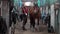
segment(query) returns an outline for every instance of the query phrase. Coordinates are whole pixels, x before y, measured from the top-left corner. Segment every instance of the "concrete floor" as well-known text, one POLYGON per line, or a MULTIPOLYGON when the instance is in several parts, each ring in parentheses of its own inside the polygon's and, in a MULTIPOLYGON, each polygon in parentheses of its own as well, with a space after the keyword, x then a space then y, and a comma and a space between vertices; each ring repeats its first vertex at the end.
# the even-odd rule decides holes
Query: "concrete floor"
MULTIPOLYGON (((34 33, 30 28, 30 22, 29 24, 30 20, 28 19, 26 26, 27 31, 23 31, 22 28, 22 24, 24 23, 20 22, 17 22, 15 30, 15 34, 56 34, 54 33, 48 33, 47 28, 47 26, 42 24, 40 20, 39 30, 41 31, 36 31, 38 30, 34 31, 34 33)), ((37 25, 36 24, 36 28, 37 30, 37 25)))

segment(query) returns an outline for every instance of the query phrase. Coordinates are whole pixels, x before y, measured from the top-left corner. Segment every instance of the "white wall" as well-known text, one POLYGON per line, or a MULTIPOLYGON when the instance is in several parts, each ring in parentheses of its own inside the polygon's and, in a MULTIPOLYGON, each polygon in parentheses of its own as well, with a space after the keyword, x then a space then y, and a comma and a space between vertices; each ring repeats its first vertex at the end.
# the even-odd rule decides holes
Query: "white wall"
POLYGON ((7 28, 9 25, 9 8, 8 1, 2 1, 2 14, 3 18, 7 19, 6 20, 7 28))
POLYGON ((1 10, 1 17, 2 15, 2 1, 0 1, 1 2, 0 6, 1 10))
POLYGON ((46 14, 48 14, 48 6, 46 6, 46 14))
POLYGON ((52 25, 54 29, 56 27, 54 26, 55 24, 54 25, 55 21, 55 17, 54 12, 55 14, 54 8, 54 4, 52 4, 51 7, 51 27, 52 25))

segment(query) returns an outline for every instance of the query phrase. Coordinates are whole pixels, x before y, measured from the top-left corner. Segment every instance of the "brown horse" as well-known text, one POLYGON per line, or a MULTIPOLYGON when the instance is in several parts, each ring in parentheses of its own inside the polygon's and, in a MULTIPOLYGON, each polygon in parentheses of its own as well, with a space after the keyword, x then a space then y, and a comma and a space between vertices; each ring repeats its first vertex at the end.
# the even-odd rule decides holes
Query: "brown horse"
POLYGON ((39 20, 41 15, 40 11, 38 7, 35 7, 34 10, 35 11, 37 12, 35 13, 34 14, 35 19, 37 19, 37 25, 39 25, 39 20))
POLYGON ((30 22, 33 27, 35 27, 35 19, 37 19, 37 25, 39 25, 39 22, 41 14, 39 8, 37 7, 31 7, 29 12, 30 14, 30 22))

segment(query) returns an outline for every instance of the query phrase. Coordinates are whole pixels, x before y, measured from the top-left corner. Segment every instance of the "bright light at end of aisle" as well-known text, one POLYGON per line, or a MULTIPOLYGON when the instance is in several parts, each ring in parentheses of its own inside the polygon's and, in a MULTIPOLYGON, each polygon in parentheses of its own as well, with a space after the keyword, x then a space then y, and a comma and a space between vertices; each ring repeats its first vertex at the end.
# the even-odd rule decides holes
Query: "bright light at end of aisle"
POLYGON ((25 2, 25 6, 30 6, 31 2, 25 2))

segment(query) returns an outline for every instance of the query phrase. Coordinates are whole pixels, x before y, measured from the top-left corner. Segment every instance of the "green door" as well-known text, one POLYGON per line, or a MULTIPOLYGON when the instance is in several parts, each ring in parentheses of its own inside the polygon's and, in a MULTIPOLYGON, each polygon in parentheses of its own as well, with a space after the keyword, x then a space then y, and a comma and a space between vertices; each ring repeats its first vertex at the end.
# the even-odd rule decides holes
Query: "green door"
POLYGON ((60 34, 60 10, 59 8, 58 17, 58 25, 59 29, 58 27, 58 33, 60 34))
POLYGON ((55 30, 57 34, 59 33, 59 19, 60 15, 59 17, 60 13, 59 15, 59 10, 60 9, 56 10, 55 15, 55 30))

